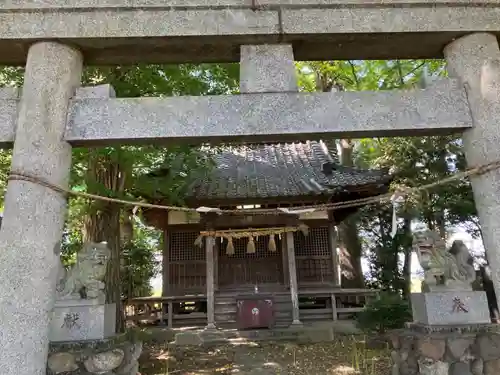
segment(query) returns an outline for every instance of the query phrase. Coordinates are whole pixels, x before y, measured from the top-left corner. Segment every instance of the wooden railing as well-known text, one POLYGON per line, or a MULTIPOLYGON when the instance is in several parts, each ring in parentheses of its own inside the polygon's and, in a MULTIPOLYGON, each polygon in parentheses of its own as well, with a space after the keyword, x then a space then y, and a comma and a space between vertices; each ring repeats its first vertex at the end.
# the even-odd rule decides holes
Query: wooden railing
POLYGON ((206 296, 201 293, 196 295, 175 296, 161 297, 143 297, 135 298, 124 301, 126 320, 131 322, 140 323, 155 323, 166 324, 170 328, 188 326, 203 326, 207 324, 206 301, 206 296))
MULTIPOLYGON (((170 328, 192 326, 203 326, 207 325, 206 295, 202 294, 191 295, 160 297, 141 297, 124 301, 126 316, 126 321, 137 323, 156 323, 165 324, 170 328)), ((306 323, 311 323, 321 321, 332 321, 351 319, 353 315, 363 310, 365 305, 371 300, 378 297, 379 291, 368 289, 344 289, 319 288, 315 289, 299 289, 300 320, 306 323)), ((235 314, 235 301, 232 305, 231 313, 235 314)), ((216 302, 216 310, 218 306, 216 302)))
POLYGON ((335 321, 341 319, 348 319, 352 318, 354 314, 362 311, 367 303, 371 300, 378 297, 380 291, 371 289, 319 289, 299 289, 299 297, 300 319, 305 322, 318 321, 335 321), (311 297, 310 301, 306 300, 311 297))

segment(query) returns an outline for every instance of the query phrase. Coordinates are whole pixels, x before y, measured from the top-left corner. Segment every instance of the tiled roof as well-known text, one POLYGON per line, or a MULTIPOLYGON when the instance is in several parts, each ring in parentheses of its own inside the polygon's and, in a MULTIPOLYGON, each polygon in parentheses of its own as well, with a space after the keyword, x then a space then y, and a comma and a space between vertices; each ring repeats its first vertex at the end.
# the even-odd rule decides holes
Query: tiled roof
POLYGON ((223 199, 242 199, 294 197, 331 194, 346 188, 369 184, 387 184, 389 180, 387 172, 379 170, 363 170, 340 166, 337 162, 336 150, 331 151, 323 141, 308 141, 303 143, 269 144, 261 144, 232 147, 223 151, 215 156, 215 162, 216 166, 205 179, 198 182, 193 186, 193 193, 191 197, 198 200, 223 199), (331 173, 326 175, 323 171, 326 164, 331 167, 331 173))

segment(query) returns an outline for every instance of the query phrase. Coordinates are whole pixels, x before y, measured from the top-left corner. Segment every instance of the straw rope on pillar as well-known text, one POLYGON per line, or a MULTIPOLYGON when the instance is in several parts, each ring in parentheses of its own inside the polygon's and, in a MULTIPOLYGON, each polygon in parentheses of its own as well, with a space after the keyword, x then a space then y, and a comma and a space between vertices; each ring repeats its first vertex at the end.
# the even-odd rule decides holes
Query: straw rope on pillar
POLYGON ((271 252, 276 252, 277 248, 276 243, 275 236, 290 232, 295 232, 299 231, 306 235, 308 234, 308 226, 302 223, 297 226, 293 226, 268 228, 260 228, 254 229, 252 228, 244 229, 205 231, 201 231, 195 242, 196 246, 201 246, 203 242, 203 237, 207 237, 222 238, 227 240, 226 253, 228 255, 234 255, 235 251, 233 239, 248 238, 247 249, 247 254, 253 254, 256 252, 255 241, 258 237, 269 236, 268 250, 271 252))

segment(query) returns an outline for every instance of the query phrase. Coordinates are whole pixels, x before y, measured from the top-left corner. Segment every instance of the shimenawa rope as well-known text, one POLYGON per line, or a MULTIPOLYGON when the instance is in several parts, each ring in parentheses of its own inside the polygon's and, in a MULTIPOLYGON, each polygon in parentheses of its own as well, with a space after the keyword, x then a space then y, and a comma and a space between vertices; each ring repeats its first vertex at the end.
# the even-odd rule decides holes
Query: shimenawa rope
MULTIPOLYGON (((389 200, 395 193, 405 196, 422 191, 429 190, 437 186, 445 184, 474 175, 481 175, 500 168, 500 159, 477 167, 470 168, 463 172, 460 172, 441 180, 428 184, 417 187, 401 187, 392 192, 372 197, 339 202, 313 205, 307 205, 293 208, 299 210, 307 209, 324 210, 333 210, 351 207, 356 207, 379 202, 385 199, 389 200)), ((41 185, 62 194, 67 197, 72 196, 88 199, 99 200, 118 204, 129 205, 138 207, 185 212, 200 212, 199 209, 193 208, 153 204, 145 202, 124 200, 116 198, 112 198, 64 188, 51 183, 41 178, 19 171, 12 171, 9 176, 8 180, 26 181, 41 185)), ((260 208, 255 209, 214 209, 214 212, 220 213, 243 214, 278 214, 284 212, 278 208, 260 208)))
POLYGON ((266 228, 258 228, 219 230, 205 231, 201 231, 195 242, 195 245, 202 247, 204 237, 222 238, 227 240, 226 249, 226 255, 234 255, 235 251, 233 241, 235 239, 248 238, 247 247, 247 253, 255 253, 255 243, 254 239, 267 236, 269 237, 268 248, 269 252, 276 252, 276 247, 275 236, 291 232, 301 232, 305 235, 308 235, 309 227, 302 223, 297 226, 276 227, 266 228))

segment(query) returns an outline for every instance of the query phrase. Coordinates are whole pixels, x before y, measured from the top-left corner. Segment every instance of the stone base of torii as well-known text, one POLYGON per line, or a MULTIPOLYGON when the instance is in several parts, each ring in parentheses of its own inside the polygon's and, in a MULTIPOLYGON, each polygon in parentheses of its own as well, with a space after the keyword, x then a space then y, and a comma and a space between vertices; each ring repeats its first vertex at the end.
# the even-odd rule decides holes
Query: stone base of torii
MULTIPOLYGON (((377 7, 335 8, 335 4, 349 1, 333 1, 323 9, 304 5, 303 13, 283 1, 262 1, 270 7, 259 11, 233 9, 222 13, 219 7, 237 2, 217 0, 218 8, 202 7, 196 10, 182 10, 183 23, 175 30, 168 21, 175 9, 146 10, 129 9, 119 0, 102 1, 106 9, 93 0, 69 10, 62 5, 55 11, 48 5, 32 0, 23 2, 20 10, 14 5, 0 5, 0 50, 4 49, 0 62, 23 63, 27 52, 25 78, 21 98, 2 94, 0 102, 0 143, 9 144, 14 140, 12 171, 31 175, 67 189, 71 162, 71 146, 135 141, 165 143, 165 138, 207 140, 270 140, 284 140, 315 136, 348 134, 354 136, 440 134, 464 130, 464 147, 469 165, 474 166, 500 159, 500 49, 495 34, 500 32, 499 7, 446 6, 443 1, 428 1, 429 7, 377 7), (135 48, 150 37, 159 43, 170 35, 174 37, 212 35, 211 43, 223 46, 207 54, 207 61, 220 61, 216 54, 231 45, 240 46, 242 66, 241 91, 257 93, 247 96, 214 98, 168 99, 149 100, 149 107, 139 101, 120 101, 112 98, 74 97, 80 83, 84 58, 99 63, 99 50, 91 48, 94 43, 102 44, 102 61, 116 64, 129 61, 118 47, 118 37, 126 37, 135 48), (297 58, 333 59, 346 56, 337 43, 333 48, 324 43, 342 36, 347 44, 365 46, 358 58, 436 57, 440 45, 447 62, 451 79, 426 90, 404 93, 352 93, 298 94, 293 62, 295 49, 297 58), (316 49, 306 50, 293 39, 310 34, 323 35, 322 53, 316 49), (372 31, 375 45, 383 47, 384 33, 391 36, 385 41, 394 45, 370 54, 366 41, 372 31), (179 104, 177 118, 173 116, 172 124, 162 123, 160 114, 172 114, 172 103, 179 104), (431 35, 427 43, 400 43, 427 33, 431 35), (210 125, 196 124, 195 120, 206 116, 214 121, 210 125), (189 110, 200 110, 191 117, 181 115, 189 110), (433 3, 443 3, 435 9, 433 3), (461 37, 473 31, 483 31, 461 37)), ((46 371, 50 314, 53 307, 57 265, 66 207, 65 197, 59 192, 33 182, 13 179, 9 181, 5 201, 4 219, 0 233, 0 375, 42 375, 46 371)), ((500 172, 495 170, 471 179, 495 289, 500 291, 500 172)), ((149 61, 169 61, 164 55, 145 55, 149 61)), ((233 54, 221 60, 234 61, 233 54)))

